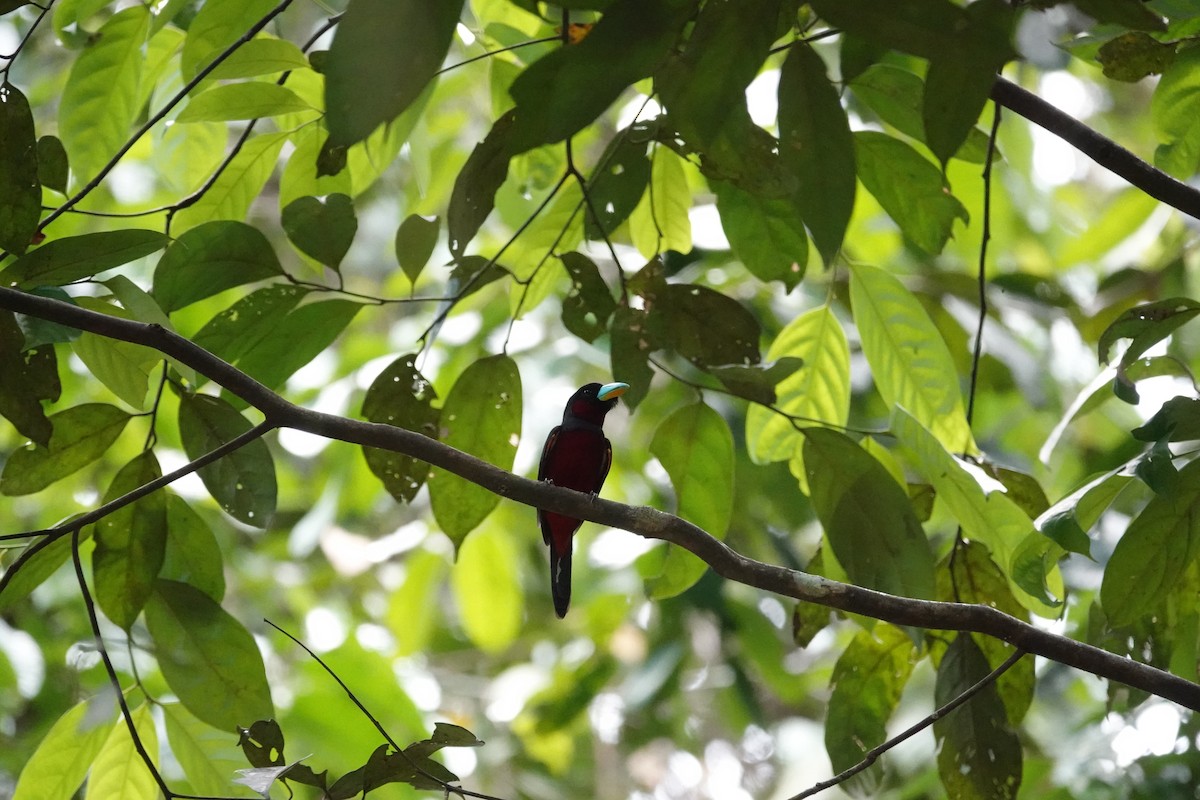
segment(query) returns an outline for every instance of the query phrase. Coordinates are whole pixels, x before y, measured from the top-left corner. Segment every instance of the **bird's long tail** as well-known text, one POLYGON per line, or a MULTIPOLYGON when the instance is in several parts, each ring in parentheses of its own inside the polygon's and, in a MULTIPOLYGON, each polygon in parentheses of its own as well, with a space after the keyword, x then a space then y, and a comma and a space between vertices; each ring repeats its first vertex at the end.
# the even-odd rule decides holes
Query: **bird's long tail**
POLYGON ((567 612, 570 600, 571 588, 572 548, 572 537, 567 537, 564 545, 556 542, 557 537, 552 536, 550 542, 550 571, 552 595, 556 613, 559 618, 564 618, 567 612))

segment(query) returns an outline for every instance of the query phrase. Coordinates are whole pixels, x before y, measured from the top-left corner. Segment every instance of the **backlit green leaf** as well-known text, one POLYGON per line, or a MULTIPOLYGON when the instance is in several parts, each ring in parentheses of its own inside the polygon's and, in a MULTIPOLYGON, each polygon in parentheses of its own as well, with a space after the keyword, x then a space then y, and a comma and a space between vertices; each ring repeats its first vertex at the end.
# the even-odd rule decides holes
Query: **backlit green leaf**
POLYGON ((907 493, 879 462, 848 437, 829 429, 808 428, 804 434, 803 454, 813 505, 835 555, 855 584, 894 594, 931 600, 934 595, 934 560, 927 538, 914 513, 907 493))
POLYGON ((195 16, 187 27, 187 36, 182 50, 180 69, 185 79, 190 79, 222 53, 275 6, 275 0, 209 0, 198 7, 195 16))
POLYGON ((838 773, 858 763, 868 751, 883 743, 887 737, 886 726, 895 710, 913 667, 913 642, 903 631, 891 625, 877 624, 870 630, 859 630, 838 659, 830 681, 831 692, 828 703, 825 731, 825 744, 834 772, 838 773))
POLYGON ((217 796, 236 796, 240 793, 232 781, 236 770, 245 767, 246 761, 230 735, 200 721, 180 703, 163 703, 162 707, 167 736, 173 754, 180 764, 193 791, 202 795, 217 796))
MULTIPOLYGON (((93 533, 96 543, 93 561, 96 600, 108 618, 127 631, 132 627, 150 595, 164 560, 167 536, 166 496, 160 491, 156 491, 113 512, 95 524, 93 533)), ((104 496, 103 502, 110 502, 160 477, 161 469, 152 451, 145 451, 119 471, 104 496)))
POLYGON ((792 46, 780 72, 779 95, 779 114, 780 154, 786 168, 796 176, 798 183, 796 201, 802 211, 802 215, 825 262, 831 263, 841 246, 854 204, 856 187, 856 173, 854 147, 846 115, 837 92, 827 77, 825 63, 807 43, 798 42, 792 46))
POLYGON ((251 349, 245 350, 238 359, 238 367, 270 388, 278 388, 298 370, 329 348, 364 305, 360 303, 346 300, 327 300, 303 305, 291 311, 251 349))
POLYGON ((102 720, 97 720, 90 706, 99 701, 95 699, 75 705, 54 723, 21 771, 12 800, 42 800, 46 798, 72 798, 80 786, 108 737, 111 729, 111 714, 106 714, 102 720))
POLYGON ((159 666, 168 684, 191 714, 218 729, 232 733, 240 726, 272 717, 272 702, 261 655, 251 633, 210 597, 194 587, 174 581, 159 579, 146 608, 146 623, 155 645, 159 666))
MULTIPOLYGON (((245 524, 260 528, 266 528, 275 510, 277 489, 274 464, 267 446, 261 439, 257 439, 198 471, 206 487, 223 510, 245 524)), ((179 427, 181 440, 189 459, 195 459, 248 431, 253 427, 234 407, 221 398, 200 394, 180 397, 179 408, 179 427)))
MULTIPOLYGON (((800 419, 800 425, 824 422, 834 426, 844 425, 848 420, 850 400, 849 347, 840 323, 828 305, 808 311, 794 319, 779 333, 768 352, 767 359, 796 358, 804 361, 799 369, 776 386, 776 405, 779 410, 800 419)), ((752 405, 746 412, 746 442, 751 459, 758 463, 787 460, 794 456, 803 442, 801 435, 787 418, 765 408, 752 405)))
POLYGON ((801 204, 794 195, 779 199, 765 199, 728 183, 713 181, 712 186, 717 196, 717 207, 721 217, 722 227, 734 252, 749 271, 762 281, 780 280, 789 291, 797 285, 803 277, 808 257, 808 238, 804 227, 801 204))
MULTIPOLYGON (((138 750, 123 718, 119 718, 111 728, 109 734, 91 767, 84 800, 110 800, 115 797, 124 800, 157 800, 161 795, 158 786, 138 750)), ((159 756, 157 733, 150 703, 144 703, 132 712, 134 727, 145 753, 156 763, 159 756)))
POLYGON ((659 146, 653 150, 650 188, 632 212, 629 221, 631 239, 642 255, 648 259, 670 250, 686 253, 692 250, 691 224, 688 215, 691 203, 691 195, 682 161, 679 156, 665 147, 659 146))
POLYGON ((289 137, 288 132, 262 134, 251 137, 230 162, 200 199, 175 215, 172 230, 177 233, 212 220, 243 220, 253 202, 258 196, 273 172, 282 147, 289 137))
POLYGON ((1108 363, 1111 347, 1120 339, 1131 339, 1130 345, 1122 355, 1121 364, 1126 365, 1137 359, 1151 347, 1169 336, 1177 329, 1200 314, 1200 302, 1186 297, 1176 297, 1134 307, 1124 312, 1103 331, 1097 344, 1099 358, 1102 363, 1108 363))
POLYGON ((857 265, 851 269, 850 293, 854 319, 862 340, 862 350, 871 366, 876 387, 888 407, 901 406, 931 431, 946 448, 953 451, 974 450, 973 438, 967 421, 957 373, 948 348, 939 331, 919 302, 895 276, 875 267, 857 265))
POLYGON ((0 208, 0 249, 21 255, 30 245, 41 216, 42 191, 39 182, 40 178, 37 143, 32 113, 28 101, 18 88, 5 80, 0 89, 0 195, 4 200, 0 208))
POLYGON ((163 256, 155 272, 153 295, 165 311, 170 312, 227 289, 282 274, 282 268, 269 241, 259 230, 244 223, 233 221, 212 221, 188 231, 175 240, 163 256))
MULTIPOLYGON (((432 404, 438 397, 432 386, 416 368, 417 354, 407 354, 396 359, 372 382, 363 400, 362 414, 367 420, 401 427, 437 439, 440 413, 432 404)), ((399 503, 410 503, 427 479, 430 468, 428 463, 399 453, 364 446, 363 451, 368 467, 380 479, 387 490, 399 503)))
POLYGON ((210 528, 200 515, 182 497, 167 493, 166 498, 166 532, 165 553, 159 577, 192 585, 219 603, 224 595, 225 583, 221 550, 210 528))
POLYGON ((16 283, 23 288, 51 285, 61 285, 92 276, 109 269, 120 266, 158 251, 169 244, 169 238, 157 231, 133 229, 124 229, 87 234, 51 240, 13 262, 0 273, 0 284, 16 283))
MULTIPOLYGON (((511 470, 521 430, 521 414, 523 406, 521 379, 516 365, 508 356, 492 356, 473 363, 461 374, 448 394, 441 413, 441 442, 469 453, 505 470, 511 470)), ((459 549, 468 534, 483 521, 499 502, 498 495, 443 470, 434 469, 429 480, 431 506, 437 523, 459 549)))
POLYGON ((262 33, 258 37, 244 44, 236 50, 208 76, 215 80, 223 80, 252 77, 299 69, 307 69, 310 63, 298 46, 289 41, 270 37, 262 33))
POLYGON ((179 123, 244 120, 315 110, 286 86, 257 81, 248 81, 237 83, 217 85, 193 97, 175 119, 179 123))
POLYGON ((392 121, 409 107, 433 78, 446 56, 462 9, 462 0, 351 0, 337 30, 324 66, 326 122, 332 142, 347 146, 364 139, 381 124, 392 121))
POLYGON ((335 193, 329 195, 324 201, 312 196, 299 198, 288 204, 282 211, 281 222, 289 238, 300 250, 326 266, 336 270, 353 242, 358 225, 352 201, 346 194, 335 193))
POLYGON ((524 609, 524 599, 520 584, 516 539, 506 530, 496 527, 486 527, 460 543, 456 562, 451 570, 451 582, 464 630, 472 642, 486 653, 499 653, 510 645, 520 633, 524 609))
POLYGON ((0 495, 15 496, 34 493, 73 473, 99 458, 117 438, 130 418, 127 413, 111 405, 95 403, 75 406, 50 416, 49 420, 53 428, 48 447, 39 447, 29 444, 11 453, 0 476, 0 495))
POLYGON ((446 574, 451 567, 444 555, 423 548, 407 558, 405 562, 405 580, 391 596, 385 619, 389 630, 396 639, 398 655, 402 657, 425 652, 437 627, 442 621, 439 611, 442 606, 440 597, 446 574))
POLYGON ((215 316, 199 330, 192 340, 199 346, 230 363, 236 363, 245 353, 254 351, 265 340, 270 338, 282 321, 308 293, 307 289, 287 284, 267 286, 254 291, 215 316))

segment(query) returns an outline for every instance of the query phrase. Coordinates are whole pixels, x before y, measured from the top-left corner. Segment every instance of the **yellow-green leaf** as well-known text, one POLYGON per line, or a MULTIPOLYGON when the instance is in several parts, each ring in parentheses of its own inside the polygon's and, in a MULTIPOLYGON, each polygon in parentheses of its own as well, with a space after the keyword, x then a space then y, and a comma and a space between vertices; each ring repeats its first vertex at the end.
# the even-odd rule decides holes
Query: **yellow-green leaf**
MULTIPOLYGON (((85 800, 157 800, 160 796, 159 788, 134 744, 125 720, 120 717, 112 728, 90 771, 85 800)), ((157 763, 158 755, 158 741, 151 705, 143 704, 132 713, 135 728, 146 754, 157 763)))

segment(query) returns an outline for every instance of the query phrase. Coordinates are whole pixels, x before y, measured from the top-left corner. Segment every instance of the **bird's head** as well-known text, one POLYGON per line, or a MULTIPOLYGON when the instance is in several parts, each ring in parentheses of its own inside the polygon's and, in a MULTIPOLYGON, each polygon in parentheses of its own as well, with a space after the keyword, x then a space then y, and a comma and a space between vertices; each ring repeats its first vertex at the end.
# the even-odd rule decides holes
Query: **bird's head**
POLYGON ((614 382, 605 384, 593 383, 586 384, 574 393, 568 402, 564 414, 564 422, 573 419, 586 421, 598 425, 602 424, 605 416, 617 403, 618 398, 630 387, 627 383, 614 382))

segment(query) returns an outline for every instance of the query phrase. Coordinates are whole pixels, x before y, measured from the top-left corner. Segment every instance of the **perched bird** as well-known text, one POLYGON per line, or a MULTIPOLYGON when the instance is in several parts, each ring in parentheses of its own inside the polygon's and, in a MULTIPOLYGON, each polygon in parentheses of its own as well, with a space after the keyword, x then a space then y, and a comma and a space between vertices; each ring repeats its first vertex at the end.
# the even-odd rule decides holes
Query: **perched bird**
MULTIPOLYGON (((628 384, 615 382, 606 384, 590 383, 577 390, 566 404, 562 424, 551 430, 544 446, 538 474, 539 480, 583 492, 598 494, 608 473, 612 458, 611 444, 602 431, 605 415, 617 404, 617 398, 629 388, 628 384)), ((573 536, 582 524, 582 520, 539 509, 538 518, 543 537, 550 550, 551 588, 556 613, 561 618, 566 615, 570 599, 572 543, 573 536)))

